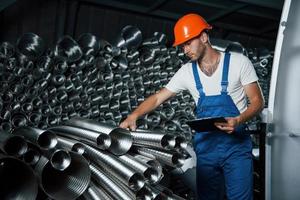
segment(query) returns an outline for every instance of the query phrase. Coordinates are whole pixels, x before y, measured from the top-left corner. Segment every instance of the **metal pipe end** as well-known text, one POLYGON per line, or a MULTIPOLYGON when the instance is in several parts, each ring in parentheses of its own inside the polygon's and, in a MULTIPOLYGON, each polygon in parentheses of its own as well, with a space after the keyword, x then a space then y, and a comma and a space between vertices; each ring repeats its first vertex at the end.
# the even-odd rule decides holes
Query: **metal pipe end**
POLYGON ((72 150, 73 151, 81 155, 84 155, 82 154, 86 153, 86 149, 83 144, 79 143, 77 143, 73 145, 72 150))
POLYGON ((151 190, 149 186, 145 184, 143 188, 142 188, 137 192, 136 193, 136 199, 139 200, 151 200, 153 199, 153 195, 151 190))
POLYGON ((40 148, 45 149, 50 149, 54 148, 57 144, 58 143, 57 139, 56 134, 52 133, 54 132, 49 131, 45 131, 38 137, 37 141, 37 145, 38 144, 40 148))
POLYGON ((176 142, 175 148, 179 148, 186 149, 188 144, 188 143, 185 137, 181 136, 176 136, 175 140, 176 142))
POLYGON ((91 174, 88 164, 84 157, 78 154, 73 152, 69 152, 71 157, 71 162, 70 166, 63 171, 57 170, 53 168, 49 162, 45 161, 41 165, 36 167, 36 170, 40 172, 39 176, 41 180, 41 186, 45 192, 48 196, 54 199, 75 199, 82 195, 87 188, 90 182, 91 174))
POLYGON ((101 149, 105 149, 103 150, 110 148, 112 144, 112 141, 109 135, 104 134, 100 134, 97 139, 97 146, 101 149))
POLYGON ((59 149, 56 151, 51 155, 50 162, 53 168, 54 168, 61 171, 65 170, 69 166, 71 162, 71 158, 70 154, 66 151, 61 149, 59 149))
POLYGON ((147 168, 143 174, 146 180, 146 182, 151 183, 149 184, 154 184, 158 182, 160 179, 159 172, 153 168, 152 167, 148 167, 150 168, 147 168))
POLYGON ((162 139, 161 143, 163 148, 170 149, 174 148, 176 144, 175 137, 171 136, 173 135, 166 134, 162 139))
POLYGON ((128 130, 120 128, 116 128, 112 130, 110 134, 112 141, 111 147, 108 150, 115 155, 123 155, 128 152, 131 147, 133 143, 133 138, 128 130))
POLYGON ((141 189, 144 185, 145 183, 144 179, 142 175, 138 173, 136 173, 131 177, 130 178, 128 182, 128 185, 132 190, 137 191, 141 189))
POLYGON ((30 165, 34 165, 39 161, 40 157, 40 153, 38 151, 32 149, 28 150, 23 156, 23 159, 26 163, 30 165))
POLYGON ((24 138, 21 136, 13 136, 9 138, 4 145, 4 150, 6 154, 14 156, 20 156, 27 152, 28 147, 26 142, 24 138))
POLYGON ((185 161, 185 159, 183 155, 179 153, 174 153, 172 157, 172 162, 175 167, 179 167, 183 166, 183 165, 185 161))

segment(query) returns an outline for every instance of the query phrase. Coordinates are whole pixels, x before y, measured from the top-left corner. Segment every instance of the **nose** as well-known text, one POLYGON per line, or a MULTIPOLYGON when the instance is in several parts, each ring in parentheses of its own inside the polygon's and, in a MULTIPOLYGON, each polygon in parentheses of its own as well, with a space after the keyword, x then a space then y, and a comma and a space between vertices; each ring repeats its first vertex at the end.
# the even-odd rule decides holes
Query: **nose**
POLYGON ((187 54, 189 50, 189 49, 188 45, 186 45, 184 44, 182 48, 183 48, 184 53, 187 54))

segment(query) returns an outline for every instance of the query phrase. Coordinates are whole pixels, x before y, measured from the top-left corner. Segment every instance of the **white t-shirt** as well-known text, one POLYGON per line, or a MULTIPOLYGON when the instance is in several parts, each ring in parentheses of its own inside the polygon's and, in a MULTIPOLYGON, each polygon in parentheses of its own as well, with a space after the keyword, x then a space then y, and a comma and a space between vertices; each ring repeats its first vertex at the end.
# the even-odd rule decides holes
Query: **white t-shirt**
MULTIPOLYGON (((258 79, 254 68, 250 60, 245 56, 241 54, 235 53, 231 53, 229 68, 228 77, 228 81, 229 83, 227 89, 229 95, 230 95, 240 112, 244 112, 247 107, 247 101, 245 93, 243 86, 257 81, 258 79)), ((192 64, 191 62, 182 66, 174 75, 166 86, 167 89, 175 93, 180 92, 184 90, 188 90, 193 97, 197 105, 199 97, 199 93, 196 87, 192 68, 192 64)), ((221 53, 221 56, 219 64, 216 70, 212 76, 207 76, 202 72, 197 63, 197 68, 203 88, 204 93, 208 96, 220 94, 221 90, 221 82, 223 69, 224 57, 225 53, 221 53)))

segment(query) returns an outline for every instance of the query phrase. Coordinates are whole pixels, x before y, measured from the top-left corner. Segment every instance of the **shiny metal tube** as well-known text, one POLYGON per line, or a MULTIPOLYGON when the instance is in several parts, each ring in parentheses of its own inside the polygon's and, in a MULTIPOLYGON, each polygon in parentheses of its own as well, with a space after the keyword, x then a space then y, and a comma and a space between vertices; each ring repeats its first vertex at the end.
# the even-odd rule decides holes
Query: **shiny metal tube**
POLYGON ((69 62, 74 62, 78 61, 81 57, 82 55, 82 51, 81 49, 75 40, 69 36, 64 36, 58 41, 55 47, 54 54, 54 55, 58 57, 62 57, 66 59, 68 63, 69 62))
POLYGON ((11 132, 15 135, 20 135, 25 137, 25 139, 35 144, 36 144, 42 149, 46 150, 51 149, 55 147, 57 143, 57 139, 55 134, 52 132, 47 130, 43 130, 35 128, 29 127, 20 127, 11 132))
POLYGON ((40 120, 41 122, 42 116, 40 113, 36 112, 33 112, 28 115, 28 119, 31 124, 35 125, 39 124, 40 120))
POLYGON ((181 135, 176 135, 175 137, 176 145, 175 143, 175 148, 181 148, 183 149, 187 148, 188 143, 186 139, 187 138, 181 135))
POLYGON ((111 195, 116 199, 125 200, 130 200, 133 198, 130 196, 119 187, 118 183, 109 178, 103 170, 101 170, 101 168, 93 164, 90 165, 90 171, 91 169, 92 176, 97 183, 101 186, 111 195))
POLYGON ((133 144, 140 145, 142 145, 152 147, 156 147, 166 149, 173 149, 175 146, 175 140, 174 136, 171 135, 166 133, 152 131, 148 131, 139 129, 136 131, 131 131, 131 135, 132 135, 134 140, 133 144))
POLYGON ((57 139, 58 139, 58 143, 57 146, 61 148, 63 148, 69 151, 73 151, 81 155, 85 154, 86 152, 85 146, 83 144, 76 140, 68 138, 63 138, 65 137, 58 136, 57 139))
POLYGON ((138 159, 130 155, 126 154, 125 155, 119 156, 119 159, 126 164, 137 171, 141 173, 144 177, 146 182, 152 184, 158 182, 159 178, 159 173, 153 168, 149 165, 142 162, 138 159))
POLYGON ((40 185, 44 192, 50 197, 54 199, 65 199, 72 200, 78 198, 87 188, 90 182, 91 174, 88 163, 84 157, 78 154, 73 152, 69 152, 71 157, 71 162, 70 166, 63 171, 61 171, 54 169, 47 158, 41 157, 35 168, 36 173, 38 174, 40 185))
POLYGON ((7 42, 2 42, 0 46, 0 55, 4 57, 9 58, 13 56, 15 52, 14 44, 13 46, 11 43, 7 42))
POLYGON ((26 142, 23 136, 14 135, 6 132, 5 131, 1 131, 0 134, 0 149, 5 153, 12 156, 16 156, 18 157, 22 155, 27 152, 28 147, 26 142))
POLYGON ((97 145, 98 148, 105 149, 109 148, 111 145, 111 140, 110 136, 103 133, 100 133, 95 131, 77 127, 61 125, 62 126, 51 127, 48 129, 59 135, 76 139, 80 141, 85 141, 87 140, 92 142, 97 145))
POLYGON ((11 132, 12 128, 11 123, 9 122, 2 122, 0 126, 0 130, 7 132, 11 132))
POLYGON ((123 129, 116 127, 111 126, 104 123, 98 122, 92 120, 76 118, 74 118, 69 121, 65 124, 72 126, 88 129, 96 132, 99 133, 108 135, 111 139, 111 144, 107 150, 116 155, 122 155, 128 152, 128 151, 131 147, 133 142, 133 139, 128 130, 123 129))
POLYGON ((160 113, 162 118, 165 120, 169 120, 173 118, 175 114, 175 112, 174 108, 172 108, 170 104, 164 104, 164 105, 160 113))
POLYGON ((124 27, 121 32, 121 35, 124 39, 126 43, 126 47, 129 49, 134 49, 140 46, 140 45, 142 41, 142 34, 140 30, 136 27, 129 25, 128 25, 124 27))
POLYGON ((163 174, 162 167, 160 163, 160 162, 157 161, 154 156, 150 157, 149 157, 142 155, 138 154, 130 153, 130 155, 134 156, 134 157, 142 162, 147 164, 157 171, 157 173, 159 178, 157 182, 158 182, 163 178, 163 174))
POLYGON ((11 116, 11 123, 14 129, 15 128, 25 126, 27 125, 28 121, 26 117, 28 117, 25 114, 24 112, 24 114, 19 112, 16 113, 11 116))
POLYGON ((42 55, 45 49, 45 44, 42 38, 37 35, 33 33, 25 33, 19 38, 17 42, 16 47, 19 53, 23 55, 29 59, 32 60, 38 59, 37 58, 42 55))
POLYGON ((20 200, 35 199, 37 195, 38 191, 38 183, 35 175, 32 169, 26 164, 20 160, 12 157, 0 154, 0 178, 1 176, 0 183, 0 195, 1 199, 16 199, 20 200))
POLYGON ((83 196, 85 199, 86 200, 108 200, 113 199, 108 193, 104 191, 103 187, 100 186, 91 182, 89 186, 85 192, 84 192, 83 196))
POLYGON ((98 163, 101 163, 101 165, 105 165, 107 170, 111 173, 126 185, 132 189, 136 191, 143 187, 144 183, 144 181, 143 176, 139 173, 136 172, 132 169, 124 164, 117 158, 113 155, 108 153, 101 150, 98 150, 88 145, 85 145, 85 146, 87 153, 91 160, 93 160, 98 163))
POLYGON ((32 148, 28 150, 27 151, 23 156, 23 158, 24 162, 25 162, 30 165, 35 165, 39 160, 41 156, 41 153, 37 150, 32 148))
POLYGON ((183 200, 185 199, 173 193, 174 192, 169 189, 159 184, 154 186, 152 188, 153 190, 157 190, 161 192, 160 193, 162 199, 175 200, 183 200))
MULTIPOLYGON (((152 200, 152 194, 150 190, 149 192, 149 187, 147 187, 148 185, 146 184, 140 189, 136 191, 131 190, 130 188, 125 185, 121 183, 119 183, 118 186, 132 198, 130 199, 143 200, 152 200)), ((109 174, 111 179, 117 181, 111 174, 109 174)))
POLYGON ((50 162, 50 163, 54 169, 61 171, 65 170, 70 165, 71 161, 71 157, 68 151, 64 150, 65 149, 53 148, 55 149, 45 150, 44 149, 43 154, 50 162))
POLYGON ((179 153, 162 150, 157 150, 148 148, 140 147, 134 147, 134 150, 138 153, 142 155, 149 156, 151 157, 152 155, 155 156, 156 159, 165 164, 169 166, 175 167, 179 167, 183 165, 184 163, 184 156, 179 153))

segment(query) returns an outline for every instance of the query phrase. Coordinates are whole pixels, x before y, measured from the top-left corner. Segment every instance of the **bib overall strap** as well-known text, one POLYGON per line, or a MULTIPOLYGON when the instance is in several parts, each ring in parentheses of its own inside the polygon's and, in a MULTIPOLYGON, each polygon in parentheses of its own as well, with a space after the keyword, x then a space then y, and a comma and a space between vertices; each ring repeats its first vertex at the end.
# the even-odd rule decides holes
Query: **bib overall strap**
POLYGON ((227 93, 228 81, 228 73, 229 69, 230 57, 230 53, 225 53, 224 59, 223 70, 221 85, 222 88, 221 93, 227 93))
POLYGON ((193 73, 196 85, 196 87, 200 94, 201 95, 199 96, 204 95, 206 94, 204 93, 202 84, 200 80, 199 74, 198 73, 196 61, 193 61, 192 63, 193 73))

